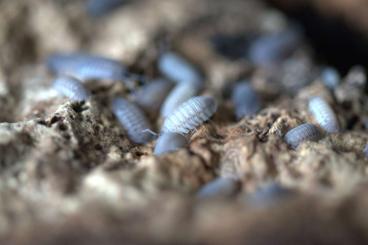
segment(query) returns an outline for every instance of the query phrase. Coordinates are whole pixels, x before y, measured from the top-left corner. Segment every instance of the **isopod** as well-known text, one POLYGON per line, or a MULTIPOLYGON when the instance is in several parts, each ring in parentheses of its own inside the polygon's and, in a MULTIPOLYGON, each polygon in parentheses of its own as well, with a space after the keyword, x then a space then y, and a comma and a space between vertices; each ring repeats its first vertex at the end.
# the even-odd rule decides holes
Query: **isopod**
POLYGON ((168 132, 166 132, 159 136, 157 140, 156 145, 154 149, 154 154, 156 155, 160 155, 175 151, 186 146, 187 145, 187 141, 186 137, 180 134, 168 132))
POLYGON ((321 134, 317 127, 312 124, 306 123, 298 126, 292 129, 287 132, 284 138, 288 145, 289 144, 293 149, 297 148, 299 144, 305 141, 315 141, 320 139, 322 135, 321 134))
POLYGON ((326 132, 331 133, 335 133, 339 131, 339 127, 338 122, 336 116, 334 112, 330 106, 323 98, 319 97, 314 97, 309 100, 308 108, 311 113, 316 121, 326 132))
POLYGON ((199 93, 200 89, 201 88, 196 85, 198 84, 188 83, 181 83, 175 86, 175 87, 169 94, 166 98, 161 108, 160 113, 163 118, 165 118, 173 112, 176 108, 189 99, 195 96, 199 93))
POLYGON ((139 144, 143 144, 148 142, 153 139, 153 134, 150 128, 151 128, 149 123, 145 116, 138 106, 122 98, 115 98, 112 103, 112 108, 113 112, 126 131, 129 139, 133 142, 139 144))
POLYGON ((364 153, 366 158, 368 158, 368 144, 366 144, 363 150, 363 154, 364 153))
POLYGON ((97 17, 103 16, 109 13, 122 5, 127 1, 125 0, 89 0, 86 5, 87 13, 92 16, 97 17))
POLYGON ((165 119, 162 128, 162 132, 170 132, 182 134, 186 134, 200 125, 207 120, 216 112, 217 108, 217 104, 214 98, 210 96, 198 96, 190 99, 182 104, 173 112, 165 119))
POLYGON ((195 67, 190 64, 190 63, 180 56, 172 52, 166 52, 161 55, 158 62, 158 67, 161 73, 170 79, 176 82, 187 82, 200 83, 202 79, 200 74, 195 67))
POLYGON ((48 69, 57 74, 65 74, 70 75, 79 79, 83 81, 88 80, 94 79, 111 80, 122 81, 127 78, 127 72, 125 67, 119 62, 112 59, 106 58, 100 56, 80 53, 75 53, 73 54, 54 54, 50 56, 47 60, 47 65, 48 69))
POLYGON ((230 177, 219 177, 209 182, 200 189, 197 194, 197 197, 201 198, 220 197, 230 197, 237 193, 237 192, 240 188, 239 181, 234 178, 230 177))
POLYGON ((293 196, 294 193, 295 195, 295 191, 291 189, 285 187, 277 183, 273 182, 271 182, 260 188, 253 193, 249 195, 247 201, 251 202, 250 203, 259 207, 263 207, 276 202, 276 201, 280 201, 286 198, 293 196))
POLYGON ((265 35, 258 38, 252 43, 249 49, 249 59, 254 63, 261 66, 266 67, 273 67, 286 58, 297 48, 301 40, 301 36, 298 30, 294 28, 290 28, 281 32, 265 35))
POLYGON ((53 81, 53 88, 61 94, 75 101, 82 101, 87 100, 90 95, 89 91, 86 89, 83 83, 77 79, 69 76, 60 76, 53 81))
POLYGON ((332 89, 336 88, 339 84, 341 80, 340 74, 339 74, 337 70, 331 67, 327 67, 323 69, 321 73, 321 79, 324 85, 330 89, 332 89))
POLYGON ((261 109, 261 104, 260 99, 256 92, 251 86, 248 82, 240 82, 234 86, 232 94, 232 101, 234 105, 235 109, 235 114, 238 120, 244 117, 245 116, 250 116, 254 114, 261 109))
POLYGON ((134 92, 132 96, 136 104, 137 104, 146 111, 151 111, 156 112, 159 110, 167 95, 170 91, 172 87, 172 83, 165 80, 155 80, 145 85, 141 88, 134 92))

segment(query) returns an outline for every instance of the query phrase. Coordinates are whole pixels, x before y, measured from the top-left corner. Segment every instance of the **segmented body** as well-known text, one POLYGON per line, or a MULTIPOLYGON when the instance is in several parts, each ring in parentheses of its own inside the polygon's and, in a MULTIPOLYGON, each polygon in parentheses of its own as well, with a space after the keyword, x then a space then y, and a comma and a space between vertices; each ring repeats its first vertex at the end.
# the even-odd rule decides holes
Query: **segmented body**
POLYGON ((69 76, 60 76, 53 81, 53 88, 56 90, 61 94, 75 101, 80 101, 87 100, 90 95, 89 91, 86 89, 83 83, 77 79, 69 76))
POLYGON ((186 137, 180 134, 168 132, 161 134, 160 136, 157 140, 154 152, 155 155, 159 155, 175 151, 186 146, 188 142, 187 141, 186 137))
POLYGON ((219 177, 209 182, 204 186, 200 189, 197 195, 199 198, 220 197, 228 197, 234 195, 239 189, 239 184, 237 180, 233 178, 227 177, 219 177))
POLYGON ((170 132, 182 134, 186 134, 200 125, 207 120, 214 114, 217 109, 217 104, 214 98, 209 96, 197 96, 199 97, 194 97, 185 102, 181 105, 172 113, 166 118, 163 124, 162 132, 170 132))
POLYGON ((127 72, 124 66, 120 62, 110 59, 95 55, 86 54, 78 53, 73 54, 55 54, 50 56, 47 60, 47 67, 53 72, 57 74, 65 74, 70 75, 79 79, 83 81, 93 79, 110 80, 123 81, 127 76, 127 72))
POLYGON ((86 5, 87 13, 92 16, 97 17, 103 16, 109 14, 110 12, 124 4, 127 1, 125 0, 89 0, 86 5))
POLYGON ((301 36, 299 32, 295 29, 290 29, 280 32, 262 36, 255 40, 250 47, 249 52, 249 59, 254 63, 261 66, 272 66, 276 65, 281 61, 289 56, 298 46, 301 40, 301 36))
POLYGON ((334 112, 330 106, 323 98, 319 97, 314 97, 309 100, 309 103, 308 108, 311 113, 316 121, 326 132, 331 133, 335 133, 339 131, 339 127, 338 122, 336 116, 334 112))
POLYGON ((233 89, 232 96, 232 101, 234 105, 235 109, 235 114, 238 120, 245 116, 250 116, 254 114, 258 111, 260 110, 261 106, 260 98, 258 96, 256 92, 251 86, 248 82, 243 82, 236 84, 233 89))
POLYGON ((280 200, 290 197, 292 197, 294 193, 296 192, 291 189, 285 187, 277 183, 273 182, 263 186, 254 192, 254 193, 250 194, 247 200, 254 205, 256 205, 260 207, 263 207, 280 200))
POLYGON ((324 84, 330 89, 332 89, 336 88, 339 84, 341 80, 341 79, 340 75, 337 70, 331 67, 326 67, 328 68, 323 69, 321 73, 321 79, 324 84))
POLYGON ((196 84, 190 83, 182 83, 175 86, 175 87, 169 94, 166 98, 161 108, 161 109, 160 113, 163 118, 165 118, 169 115, 184 102, 195 96, 199 93, 200 89, 196 84))
POLYGON ((172 83, 165 80, 157 80, 149 83, 144 86, 136 91, 133 95, 133 98, 136 103, 145 110, 148 111, 152 111, 157 112, 166 98, 167 94, 169 93, 172 88, 172 83))
POLYGON ((132 103, 124 99, 120 98, 115 98, 112 103, 112 108, 113 112, 122 125, 126 131, 129 138, 132 142, 139 144, 143 144, 148 142, 153 139, 153 135, 149 131, 151 128, 149 123, 142 111, 138 107, 132 103))
POLYGON ((161 73, 170 79, 176 82, 189 82, 200 83, 202 79, 198 71, 187 61, 183 58, 176 54, 172 52, 166 52, 161 55, 158 62, 158 67, 161 73))
POLYGON ((321 138, 321 134, 317 127, 312 124, 306 123, 305 123, 294 128, 287 132, 284 138, 288 145, 289 144, 293 149, 297 148, 299 144, 305 141, 315 141, 321 138))

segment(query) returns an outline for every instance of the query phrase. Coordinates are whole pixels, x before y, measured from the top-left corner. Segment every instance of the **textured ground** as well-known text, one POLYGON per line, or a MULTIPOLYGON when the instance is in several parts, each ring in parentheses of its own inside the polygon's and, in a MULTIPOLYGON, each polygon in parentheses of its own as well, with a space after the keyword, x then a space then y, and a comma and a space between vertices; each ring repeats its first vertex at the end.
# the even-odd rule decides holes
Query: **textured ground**
POLYGON ((175 243, 192 244, 368 244, 367 199, 367 161, 362 151, 368 139, 366 131, 367 117, 366 76, 361 70, 354 68, 345 76, 341 85, 332 92, 322 85, 316 75, 320 67, 315 64, 312 51, 307 44, 301 46, 290 59, 273 72, 266 72, 253 66, 245 59, 230 60, 219 54, 210 42, 215 37, 242 35, 246 38, 284 28, 286 20, 257 1, 226 0, 222 1, 141 0, 131 3, 103 18, 92 18, 86 15, 82 1, 19 0, 0 2, 0 167, 0 244, 121 244, 122 240, 129 244, 171 244, 175 243), (212 120, 199 128, 192 136, 189 148, 159 157, 152 156, 154 142, 144 146, 132 145, 111 111, 110 104, 113 97, 126 95, 131 91, 121 83, 111 83, 104 81, 92 81, 85 84, 93 93, 92 98, 82 103, 71 102, 57 94, 50 86, 53 76, 47 72, 43 60, 54 51, 87 51, 118 59, 134 71, 153 77, 157 76, 156 59, 163 44, 169 44, 174 49, 187 57, 202 70, 206 78, 206 93, 211 93, 221 102, 219 109, 212 120), (304 122, 314 122, 306 108, 306 100, 313 95, 320 95, 330 102, 337 113, 343 132, 326 136, 321 141, 304 143, 296 151, 289 149, 282 137, 290 129, 304 122), (226 94, 229 83, 243 77, 248 77, 263 99, 263 110, 255 116, 236 122, 231 112, 232 106, 226 94), (217 176, 240 176, 242 190, 232 199, 199 200, 195 195, 199 188, 217 176), (259 187, 273 181, 295 190, 295 195, 285 200, 256 205, 249 202, 247 197, 259 187))

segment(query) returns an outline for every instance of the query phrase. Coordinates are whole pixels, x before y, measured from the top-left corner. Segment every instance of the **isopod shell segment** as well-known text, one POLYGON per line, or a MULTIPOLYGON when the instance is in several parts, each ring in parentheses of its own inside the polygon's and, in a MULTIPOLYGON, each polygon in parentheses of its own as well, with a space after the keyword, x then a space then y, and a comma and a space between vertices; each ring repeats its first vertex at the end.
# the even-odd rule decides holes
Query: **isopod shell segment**
POLYGON ((156 155, 160 155, 175 151, 186 146, 188 142, 187 141, 186 137, 180 134, 168 132, 166 132, 159 136, 157 140, 156 145, 154 149, 154 154, 156 155))
POLYGON ((115 9, 127 2, 126 0, 88 0, 86 4, 86 9, 88 14, 94 17, 100 17, 108 14, 115 9))
POLYGON ((200 89, 201 88, 196 85, 198 84, 190 83, 181 83, 177 85, 176 85, 174 89, 169 93, 161 107, 160 113, 163 118, 165 118, 169 115, 184 102, 195 96, 199 93, 200 89))
POLYGON ((320 126, 322 128, 327 132, 330 133, 335 133, 339 131, 339 128, 338 121, 334 112, 330 106, 323 98, 319 97, 314 97, 309 100, 308 108, 315 120, 320 126))
POLYGON ((232 95, 232 101, 234 106, 235 112, 235 114, 238 120, 244 117, 245 116, 249 116, 253 115, 258 111, 260 110, 261 106, 260 98, 259 97, 256 92, 248 82, 244 81, 238 83, 234 85, 232 95))
POLYGON ((194 97, 185 102, 181 105, 172 113, 165 119, 162 128, 162 132, 168 132, 177 133, 185 135, 206 121, 216 112, 217 108, 217 104, 214 98, 210 96, 197 96, 199 97, 194 97))
POLYGON ((132 103, 122 98, 115 98, 112 103, 112 108, 113 112, 123 127, 126 131, 129 139, 133 142, 137 144, 143 144, 150 141, 155 137, 152 133, 150 125, 148 121, 143 113, 139 107, 132 103))
POLYGON ((137 104, 146 111, 148 111, 157 112, 160 108, 165 99, 166 99, 167 95, 173 87, 171 82, 164 80, 155 80, 151 82, 150 82, 139 89, 133 93, 133 98, 136 104, 137 104))
POLYGON ((82 53, 78 53, 64 54, 58 53, 49 56, 47 60, 47 66, 49 70, 57 74, 65 74, 70 75, 79 79, 83 81, 93 79, 110 80, 123 81, 127 76, 127 72, 125 67, 119 62, 112 59, 107 58, 95 55, 86 54, 82 53))
POLYGON ((322 135, 321 134, 317 127, 312 124, 306 123, 298 126, 288 131, 284 137, 286 143, 290 145, 293 149, 297 148, 302 142, 307 141, 315 141, 320 139, 322 135))
POLYGON ((200 83, 202 79, 200 74, 195 67, 182 57, 172 52, 164 52, 160 57, 158 63, 158 67, 161 73, 170 79, 176 82, 187 82, 200 83))
POLYGON ((68 76, 61 76, 56 78, 53 82, 53 88, 61 94, 67 97, 72 100, 76 101, 80 101, 87 100, 90 95, 89 91, 87 90, 82 82, 75 78, 68 76))
POLYGON ((209 182, 200 189, 197 194, 197 197, 201 198, 220 197, 230 197, 237 193, 237 192, 240 188, 239 182, 235 178, 227 177, 219 177, 209 182))

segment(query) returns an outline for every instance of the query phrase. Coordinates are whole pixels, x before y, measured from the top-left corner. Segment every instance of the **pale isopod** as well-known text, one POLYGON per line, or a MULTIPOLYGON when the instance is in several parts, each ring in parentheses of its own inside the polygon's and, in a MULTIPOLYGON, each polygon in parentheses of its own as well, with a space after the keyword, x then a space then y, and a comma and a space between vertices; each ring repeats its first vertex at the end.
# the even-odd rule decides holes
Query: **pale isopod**
POLYGON ((186 146, 187 145, 187 141, 186 137, 180 134, 168 132, 161 134, 160 136, 157 140, 154 152, 155 155, 159 155, 164 154, 175 151, 186 146))
POLYGON ((295 192, 294 190, 287 188, 277 183, 273 182, 269 183, 255 191, 255 192, 249 195, 247 201, 248 201, 252 204, 257 206, 258 207, 264 207, 268 205, 284 199, 290 197, 292 197, 295 192))
POLYGON ((53 88, 61 94, 75 101, 80 101, 87 100, 90 94, 88 90, 85 87, 83 83, 77 79, 69 76, 60 76, 53 81, 53 88))
POLYGON ((200 125, 207 120, 216 112, 217 108, 217 104, 214 98, 210 96, 198 96, 190 99, 182 104, 172 113, 166 118, 163 124, 162 131, 165 132, 170 132, 182 134, 186 134, 200 125))
POLYGON ((172 87, 172 83, 165 80, 156 80, 147 84, 133 93, 133 98, 136 103, 137 104, 144 109, 144 110, 149 111, 157 112, 160 108, 167 95, 170 91, 172 87))
POLYGON ((150 128, 151 128, 149 123, 142 111, 134 104, 122 98, 115 98, 112 103, 112 108, 113 112, 122 125, 126 131, 129 139, 133 142, 139 144, 143 144, 148 142, 153 139, 153 134, 150 128))
POLYGON ((286 58, 297 48, 301 41, 301 36, 298 30, 294 28, 290 28, 290 29, 280 32, 262 36, 254 41, 250 47, 249 52, 249 59, 254 63, 261 66, 269 67, 275 66, 286 58))
POLYGON ((197 194, 197 197, 201 198, 220 197, 230 197, 237 193, 237 192, 240 188, 239 181, 233 178, 229 177, 219 177, 209 182, 201 188, 197 194))
POLYGON ((47 67, 53 72, 57 74, 65 74, 70 75, 79 79, 83 81, 88 80, 94 79, 111 80, 122 81, 127 78, 127 72, 125 67, 119 62, 112 59, 106 58, 100 56, 80 53, 75 53, 73 54, 54 54, 50 56, 47 60, 47 67))
POLYGON ((318 124, 327 132, 330 133, 335 133, 339 131, 339 127, 338 122, 336 116, 334 112, 330 106, 323 98, 319 97, 314 97, 309 100, 309 104, 308 106, 309 110, 318 124))
POLYGON ((200 89, 196 84, 190 83, 181 83, 175 86, 175 87, 169 94, 166 98, 161 108, 160 115, 164 118, 171 114, 176 108, 189 99, 195 96, 199 93, 200 89))
POLYGON ((337 70, 331 67, 327 67, 323 69, 321 73, 321 79, 324 85, 325 84, 329 89, 333 89, 336 88, 339 84, 341 80, 340 74, 339 74, 337 70))
POLYGON ((183 58, 176 54, 172 52, 166 52, 161 55, 158 62, 158 67, 161 73, 170 79, 176 82, 187 82, 200 83, 202 79, 198 71, 187 61, 183 58))
POLYGON ((321 134, 317 127, 312 124, 305 123, 305 124, 300 125, 292 129, 287 132, 284 138, 288 145, 289 144, 293 149, 297 148, 299 144, 305 141, 315 141, 320 139, 321 138, 321 134))
POLYGON ((234 105, 235 109, 235 114, 238 120, 245 116, 250 116, 254 114, 261 109, 261 104, 260 99, 256 92, 251 86, 248 82, 240 82, 234 86, 232 94, 232 101, 234 105))

